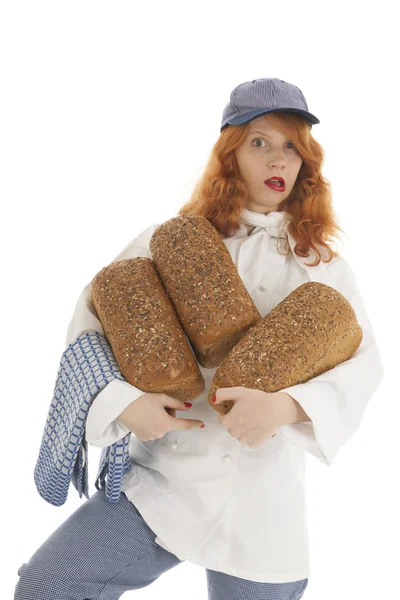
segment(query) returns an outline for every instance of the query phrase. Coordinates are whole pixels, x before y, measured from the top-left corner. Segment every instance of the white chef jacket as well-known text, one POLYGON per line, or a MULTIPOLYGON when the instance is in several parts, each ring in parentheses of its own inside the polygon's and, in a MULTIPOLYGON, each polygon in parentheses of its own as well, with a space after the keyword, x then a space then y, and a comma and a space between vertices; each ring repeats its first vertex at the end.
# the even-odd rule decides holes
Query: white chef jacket
MULTIPOLYGON (((300 285, 311 280, 326 283, 341 292, 352 304, 363 332, 362 343, 350 359, 310 380, 284 389, 302 406, 311 421, 282 426, 261 448, 251 448, 232 437, 217 419, 219 414, 208 404, 207 397, 215 369, 199 367, 205 381, 204 392, 192 400, 193 407, 185 411, 176 410, 176 417, 203 420, 205 428, 171 431, 159 439, 142 441, 132 432, 129 450, 133 468, 122 479, 122 490, 134 504, 156 536, 156 543, 179 558, 210 569, 258 582, 283 583, 307 578, 311 575, 308 530, 304 487, 306 452, 318 458, 323 464, 331 466, 338 451, 357 430, 366 407, 383 377, 383 367, 374 333, 357 286, 355 276, 347 261, 341 255, 316 267, 305 267, 314 259, 297 257, 293 252, 294 240, 290 237, 290 252, 278 251, 277 239, 260 226, 249 233, 243 222, 231 238, 221 236, 262 318, 300 285)), ((95 397, 87 414, 85 436, 88 443, 98 447, 105 447, 121 439, 130 431, 116 419, 126 407, 145 392, 124 381, 114 379, 95 397)), ((85 331, 104 332, 90 299, 90 282, 80 294, 67 334, 67 346, 85 331)), ((150 238, 160 224, 153 224, 138 235, 113 261, 142 256, 152 258, 149 246, 150 238)), ((276 212, 268 216, 279 223, 286 213, 276 212)))

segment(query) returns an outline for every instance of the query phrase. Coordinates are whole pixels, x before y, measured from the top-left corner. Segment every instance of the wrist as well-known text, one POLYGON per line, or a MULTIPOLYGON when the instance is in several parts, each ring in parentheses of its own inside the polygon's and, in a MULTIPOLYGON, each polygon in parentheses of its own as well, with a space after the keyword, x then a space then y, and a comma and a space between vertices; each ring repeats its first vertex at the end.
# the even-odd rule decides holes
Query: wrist
POLYGON ((282 394, 281 402, 282 401, 285 407, 284 412, 284 424, 294 424, 300 422, 311 422, 311 420, 305 412, 301 406, 291 395, 286 392, 278 392, 282 394))

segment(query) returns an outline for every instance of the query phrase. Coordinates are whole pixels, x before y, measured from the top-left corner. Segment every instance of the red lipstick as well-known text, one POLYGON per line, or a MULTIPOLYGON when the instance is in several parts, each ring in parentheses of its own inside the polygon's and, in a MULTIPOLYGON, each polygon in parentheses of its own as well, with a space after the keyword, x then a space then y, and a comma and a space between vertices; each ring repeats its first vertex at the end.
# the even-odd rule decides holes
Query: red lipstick
POLYGON ((264 184, 273 189, 276 191, 280 191, 281 192, 285 190, 285 180, 281 177, 272 177, 267 180, 264 181, 264 184))

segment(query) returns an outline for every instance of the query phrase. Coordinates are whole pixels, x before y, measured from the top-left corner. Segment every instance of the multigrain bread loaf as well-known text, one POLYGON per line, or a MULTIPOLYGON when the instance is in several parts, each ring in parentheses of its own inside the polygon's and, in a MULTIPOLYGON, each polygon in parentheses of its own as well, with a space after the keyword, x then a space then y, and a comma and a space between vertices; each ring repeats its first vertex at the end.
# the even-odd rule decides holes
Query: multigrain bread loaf
POLYGON ((208 368, 217 367, 240 339, 261 317, 246 288, 229 253, 218 232, 207 219, 201 216, 181 215, 161 224, 152 236, 149 245, 153 260, 166 290, 173 304, 184 329, 189 339, 196 357, 201 366, 208 368))
POLYGON ((146 392, 165 393, 180 400, 190 400, 198 396, 204 390, 205 384, 189 342, 151 259, 144 257, 138 257, 114 262, 102 269, 92 280, 91 291, 91 299, 122 374, 130 384, 146 392))
POLYGON ((234 401, 226 401, 216 405, 211 401, 218 388, 239 386, 271 392, 276 392, 290 386, 305 382, 347 360, 354 354, 361 343, 363 334, 352 306, 344 296, 332 287, 318 282, 308 282, 299 286, 245 334, 215 371, 208 396, 209 403, 218 413, 225 414, 231 410, 234 401))

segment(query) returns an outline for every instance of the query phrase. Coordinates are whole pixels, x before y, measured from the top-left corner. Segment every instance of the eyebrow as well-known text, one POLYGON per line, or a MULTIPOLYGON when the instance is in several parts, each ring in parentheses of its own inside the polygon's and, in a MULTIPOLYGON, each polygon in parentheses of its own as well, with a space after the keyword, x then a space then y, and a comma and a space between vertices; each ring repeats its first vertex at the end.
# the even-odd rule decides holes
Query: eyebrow
MULTIPOLYGON (((272 137, 267 134, 263 132, 256 130, 255 131, 251 131, 250 130, 249 135, 255 134, 253 133, 258 133, 270 138, 270 137, 272 137)), ((289 139, 287 136, 286 139, 289 139)))

